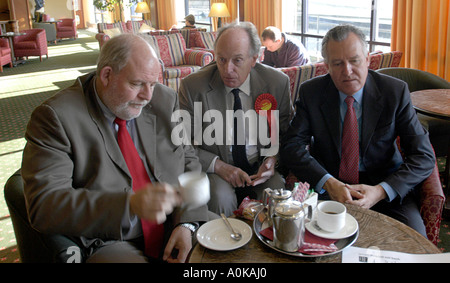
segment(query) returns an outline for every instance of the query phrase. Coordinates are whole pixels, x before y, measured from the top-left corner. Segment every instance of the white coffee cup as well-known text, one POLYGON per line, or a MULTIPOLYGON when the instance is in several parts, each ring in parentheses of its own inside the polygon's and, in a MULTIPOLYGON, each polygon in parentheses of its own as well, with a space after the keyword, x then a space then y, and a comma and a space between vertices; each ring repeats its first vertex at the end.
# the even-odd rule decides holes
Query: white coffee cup
POLYGON ((334 201, 324 201, 317 204, 316 217, 316 221, 318 226, 325 231, 330 232, 336 232, 340 230, 345 226, 346 212, 346 207, 341 203, 334 201))
POLYGON ((180 186, 179 192, 183 201, 183 208, 188 210, 197 208, 203 205, 207 204, 210 198, 210 185, 209 180, 205 172, 187 172, 180 175, 178 179, 180 186))

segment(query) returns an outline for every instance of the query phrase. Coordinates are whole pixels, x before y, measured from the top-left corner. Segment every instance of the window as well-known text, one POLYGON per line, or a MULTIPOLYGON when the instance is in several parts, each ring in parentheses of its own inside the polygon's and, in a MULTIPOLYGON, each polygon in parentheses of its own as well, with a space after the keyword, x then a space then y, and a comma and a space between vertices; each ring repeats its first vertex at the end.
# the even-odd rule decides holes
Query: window
POLYGON ((288 33, 300 39, 308 50, 313 61, 317 61, 321 59, 320 51, 322 38, 328 30, 337 25, 346 23, 354 25, 362 29, 365 34, 370 47, 370 51, 380 50, 383 51, 390 51, 393 0, 283 0, 283 30, 288 33))
POLYGON ((196 20, 196 24, 195 24, 197 28, 205 28, 210 31, 211 27, 211 20, 208 16, 210 9, 210 0, 176 0, 176 16, 178 24, 178 28, 182 28, 185 24, 185 20, 184 19, 186 15, 190 14, 194 15, 196 20))

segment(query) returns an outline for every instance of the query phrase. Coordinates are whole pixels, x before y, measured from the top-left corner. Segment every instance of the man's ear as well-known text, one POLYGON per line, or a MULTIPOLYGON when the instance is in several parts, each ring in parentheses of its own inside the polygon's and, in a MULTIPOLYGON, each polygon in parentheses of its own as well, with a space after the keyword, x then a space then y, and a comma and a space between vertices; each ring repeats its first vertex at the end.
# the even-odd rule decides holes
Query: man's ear
POLYGON ((113 72, 112 68, 110 66, 106 66, 100 71, 100 75, 99 78, 101 82, 104 87, 108 86, 108 85, 111 81, 112 80, 113 72))

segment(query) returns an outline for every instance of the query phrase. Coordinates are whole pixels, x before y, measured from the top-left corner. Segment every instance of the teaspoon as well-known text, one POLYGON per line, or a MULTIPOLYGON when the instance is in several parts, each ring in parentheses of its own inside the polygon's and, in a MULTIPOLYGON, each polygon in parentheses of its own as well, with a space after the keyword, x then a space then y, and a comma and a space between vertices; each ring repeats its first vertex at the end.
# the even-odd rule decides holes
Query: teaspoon
POLYGON ((228 228, 231 232, 230 236, 233 240, 237 241, 241 240, 242 236, 239 232, 235 231, 229 222, 226 216, 222 213, 221 212, 221 216, 228 228))

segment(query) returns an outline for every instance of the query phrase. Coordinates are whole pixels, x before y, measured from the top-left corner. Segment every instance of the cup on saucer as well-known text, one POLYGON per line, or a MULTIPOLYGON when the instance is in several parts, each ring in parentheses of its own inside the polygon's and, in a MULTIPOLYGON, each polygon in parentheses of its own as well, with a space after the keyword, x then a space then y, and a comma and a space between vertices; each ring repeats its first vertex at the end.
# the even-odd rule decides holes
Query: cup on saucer
POLYGON ((318 226, 323 230, 331 233, 336 232, 340 230, 345 226, 346 222, 346 207, 341 203, 334 201, 324 201, 317 204, 316 217, 316 221, 318 226))

